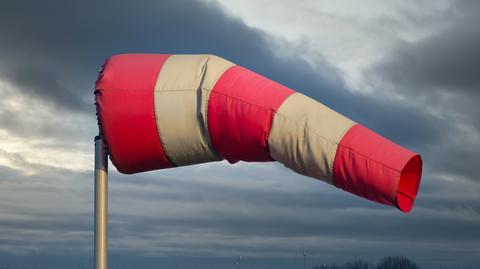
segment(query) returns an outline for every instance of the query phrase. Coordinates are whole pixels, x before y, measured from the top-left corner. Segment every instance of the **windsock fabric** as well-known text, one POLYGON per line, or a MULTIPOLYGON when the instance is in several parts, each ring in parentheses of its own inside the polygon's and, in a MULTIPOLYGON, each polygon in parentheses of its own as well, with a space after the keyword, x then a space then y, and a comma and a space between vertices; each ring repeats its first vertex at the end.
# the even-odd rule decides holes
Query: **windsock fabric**
POLYGON ((420 183, 422 164, 420 156, 384 138, 310 98, 247 69, 213 55, 122 54, 110 57, 103 66, 96 84, 95 97, 100 130, 108 147, 112 162, 120 172, 129 174, 153 170, 221 160, 225 159, 231 163, 240 161, 257 162, 277 161, 300 174, 325 181, 347 191, 376 202, 398 207, 401 211, 408 212, 412 209, 420 183))

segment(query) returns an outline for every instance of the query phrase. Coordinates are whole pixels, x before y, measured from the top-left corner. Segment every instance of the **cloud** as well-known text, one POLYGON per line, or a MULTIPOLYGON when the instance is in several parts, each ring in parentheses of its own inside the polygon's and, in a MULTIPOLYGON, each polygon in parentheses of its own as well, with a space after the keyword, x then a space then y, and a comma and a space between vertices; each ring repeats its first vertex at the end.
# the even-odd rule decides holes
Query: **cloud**
POLYGON ((479 180, 480 171, 474 160, 480 159, 480 120, 480 109, 476 104, 479 98, 480 77, 477 73, 480 57, 480 36, 475 26, 480 22, 476 12, 480 9, 479 3, 459 1, 452 8, 447 17, 450 24, 437 33, 415 42, 399 42, 393 52, 381 61, 371 67, 369 71, 365 72, 365 76, 374 77, 373 81, 378 88, 384 87, 389 94, 394 94, 411 103, 425 114, 429 121, 435 122, 430 130, 437 133, 441 139, 435 140, 432 144, 429 138, 423 141, 427 143, 425 150, 427 165, 434 171, 441 171, 450 175, 455 174, 475 181, 479 180))
POLYGON ((85 106, 85 100, 91 100, 91 92, 98 68, 104 59, 112 54, 124 52, 190 53, 213 53, 224 57, 315 98, 323 102, 344 114, 406 145, 419 145, 418 140, 435 142, 436 134, 431 128, 435 123, 426 117, 419 111, 400 103, 376 99, 361 94, 353 95, 348 92, 337 70, 319 56, 315 58, 315 68, 300 55, 301 46, 290 51, 275 49, 275 45, 285 43, 260 31, 248 27, 239 19, 226 16, 222 10, 214 3, 185 3, 163 2, 160 9, 157 3, 146 1, 134 4, 127 2, 117 2, 112 5, 105 2, 92 5, 85 1, 82 5, 72 5, 59 0, 40 5, 34 3, 24 6, 13 2, 3 13, 1 31, 11 35, 0 51, 9 51, 9 55, 5 55, 4 66, 14 66, 19 58, 29 65, 41 67, 52 74, 42 76, 37 73, 48 72, 35 69, 33 78, 25 80, 14 79, 27 71, 16 71, 9 81, 15 82, 20 91, 43 96, 43 100, 55 101, 57 105, 74 109, 82 108, 91 113, 93 107, 85 106), (11 23, 15 14, 22 14, 36 23, 34 25, 23 23, 16 26, 14 31, 22 32, 22 35, 12 33, 11 23), (45 16, 52 9, 66 11, 45 16), (24 44, 36 44, 30 48, 24 44))
POLYGON ((5 75, 9 82, 17 86, 24 93, 33 99, 37 98, 40 99, 46 103, 52 105, 56 105, 60 108, 82 112, 86 111, 91 112, 91 106, 82 99, 82 96, 72 89, 67 89, 60 84, 52 73, 45 70, 28 67, 25 67, 7 71, 5 75))
POLYGON ((480 37, 476 27, 480 22, 476 12, 480 7, 477 2, 459 2, 451 12, 449 19, 452 23, 446 29, 437 34, 419 41, 399 44, 396 50, 387 61, 382 62, 378 68, 389 80, 412 89, 417 94, 426 94, 430 91, 454 91, 458 93, 478 96, 478 88, 480 84, 480 78, 477 71, 479 67, 480 57, 480 37))

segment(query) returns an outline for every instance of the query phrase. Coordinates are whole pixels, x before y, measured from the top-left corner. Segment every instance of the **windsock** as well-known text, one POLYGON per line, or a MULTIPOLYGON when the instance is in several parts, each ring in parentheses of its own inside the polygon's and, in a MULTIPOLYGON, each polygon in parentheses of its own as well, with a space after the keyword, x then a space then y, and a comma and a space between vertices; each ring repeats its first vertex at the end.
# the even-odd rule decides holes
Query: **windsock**
POLYGON ((100 130, 107 145, 112 163, 120 172, 128 174, 215 161, 226 160, 232 164, 239 161, 256 162, 277 161, 300 174, 322 180, 344 190, 370 200, 399 208, 402 212, 409 212, 412 208, 419 188, 422 166, 421 156, 394 143, 306 96, 227 60, 213 55, 120 54, 110 57, 105 63, 96 83, 95 98, 100 130))

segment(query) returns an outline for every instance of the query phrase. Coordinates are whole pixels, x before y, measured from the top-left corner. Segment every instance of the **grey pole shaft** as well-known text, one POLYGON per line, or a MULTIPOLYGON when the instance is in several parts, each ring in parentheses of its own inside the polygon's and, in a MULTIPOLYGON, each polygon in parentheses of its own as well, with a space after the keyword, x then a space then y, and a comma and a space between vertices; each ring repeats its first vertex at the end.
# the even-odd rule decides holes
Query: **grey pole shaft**
POLYGON ((303 256, 304 260, 303 258, 304 265, 303 263, 304 266, 304 269, 308 268, 307 267, 306 260, 307 254, 305 250, 303 250, 303 256))
POLYGON ((95 204, 95 222, 94 241, 95 269, 108 269, 108 165, 107 152, 106 152, 103 140, 101 136, 96 136, 95 139, 95 204))

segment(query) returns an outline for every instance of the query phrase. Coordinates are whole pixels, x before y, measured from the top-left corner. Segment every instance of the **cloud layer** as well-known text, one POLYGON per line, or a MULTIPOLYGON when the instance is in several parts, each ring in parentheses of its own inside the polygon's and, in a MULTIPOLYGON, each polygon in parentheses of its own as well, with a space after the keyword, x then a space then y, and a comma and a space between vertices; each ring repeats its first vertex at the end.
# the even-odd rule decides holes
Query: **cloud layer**
MULTIPOLYGON (((320 182, 297 175, 278 164, 238 164, 232 166, 222 162, 127 176, 116 173, 112 165, 110 197, 111 201, 110 244, 112 264, 164 264, 168 267, 192 267, 233 266, 236 257, 241 256, 251 268, 284 268, 301 265, 301 251, 308 248, 310 263, 339 262, 359 258, 375 261, 385 255, 408 255, 426 268, 433 268, 441 261, 452 267, 478 263, 480 211, 478 166, 476 162, 480 156, 479 134, 478 81, 475 71, 480 45, 476 31, 478 6, 455 1, 445 12, 451 16, 448 22, 410 39, 401 37, 390 39, 392 50, 357 72, 370 79, 361 82, 371 88, 364 92, 353 89, 344 68, 308 47, 322 40, 292 38, 253 28, 215 2, 173 1, 86 1, 10 2, 0 9, 0 209, 0 258, 15 266, 57 267, 91 265, 93 214, 91 155, 96 127, 92 90, 100 66, 108 55, 126 52, 175 53, 211 53, 227 58, 321 101, 342 113, 423 155, 426 169, 417 205, 412 214, 404 215, 394 210, 359 199, 320 182)), ((428 12, 413 13, 399 5, 398 11, 381 30, 393 29, 410 15, 412 25, 438 21, 428 12)), ((302 9, 294 9, 317 29, 315 15, 302 9)), ((344 17, 326 12, 322 17, 337 21, 344 17)), ((374 22, 385 22, 385 18, 372 11, 374 22)), ((436 9, 424 3, 422 9, 436 9)), ((355 29, 353 22, 344 22, 351 27, 355 29)))

